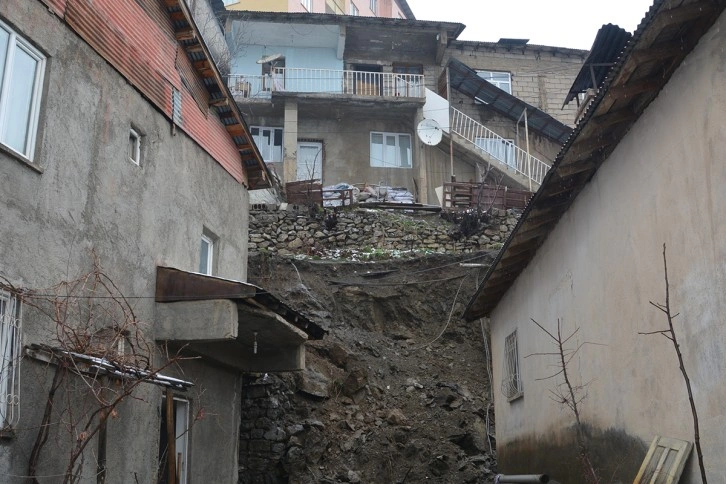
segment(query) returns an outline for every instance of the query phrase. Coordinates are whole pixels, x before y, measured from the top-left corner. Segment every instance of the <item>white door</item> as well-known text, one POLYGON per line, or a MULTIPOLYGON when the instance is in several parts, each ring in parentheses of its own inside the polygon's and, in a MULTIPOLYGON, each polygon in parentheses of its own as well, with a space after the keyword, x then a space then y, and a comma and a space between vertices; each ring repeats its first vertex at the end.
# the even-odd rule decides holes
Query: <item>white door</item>
POLYGON ((322 143, 316 142, 299 142, 297 152, 297 181, 316 179, 322 180, 322 143))

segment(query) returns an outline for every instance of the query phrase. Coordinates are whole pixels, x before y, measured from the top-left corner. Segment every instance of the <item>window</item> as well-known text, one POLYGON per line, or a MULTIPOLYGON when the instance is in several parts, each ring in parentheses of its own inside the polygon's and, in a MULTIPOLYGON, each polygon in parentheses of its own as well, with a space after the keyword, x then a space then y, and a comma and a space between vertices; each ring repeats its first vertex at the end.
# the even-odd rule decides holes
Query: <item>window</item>
POLYGON ((257 126, 251 127, 251 134, 265 162, 282 162, 283 144, 283 128, 269 128, 257 126))
POLYGON ((141 137, 139 133, 132 128, 131 128, 129 132, 128 153, 129 160, 136 165, 140 165, 140 156, 141 152, 140 148, 141 142, 141 137))
POLYGON ((491 71, 483 70, 477 70, 478 76, 486 80, 492 84, 510 94, 512 93, 511 84, 511 74, 508 72, 491 71))
POLYGON ((189 401, 183 399, 173 398, 173 415, 171 421, 173 425, 173 434, 169 430, 167 426, 167 413, 166 402, 162 400, 160 416, 161 415, 159 442, 159 470, 158 483, 171 484, 175 482, 169 480, 168 456, 170 435, 174 436, 174 453, 177 455, 175 461, 178 467, 176 471, 178 478, 177 483, 184 484, 188 482, 187 477, 189 442, 188 436, 189 432, 189 401))
POLYGON ((355 4, 351 3, 350 10, 350 15, 353 16, 359 16, 360 14, 358 7, 355 4))
POLYGON ((313 11, 312 0, 301 0, 301 3, 305 9, 309 12, 311 12, 313 11))
POLYGON ((16 297, 5 291, 0 291, 0 429, 5 429, 17 423, 19 404, 19 363, 21 343, 21 311, 20 302, 16 297))
POLYGON ((377 15, 377 0, 370 0, 370 8, 373 14, 376 15, 377 15))
POLYGON ((201 237, 200 260, 199 269, 199 273, 209 275, 213 275, 214 250, 215 246, 214 239, 205 232, 201 237))
POLYGON ((398 168, 411 168, 412 164, 412 153, 411 136, 407 134, 393 133, 371 132, 370 137, 370 166, 375 167, 398 168))
POLYGON ((523 392, 518 353, 517 334, 516 330, 505 338, 505 359, 503 371, 502 388, 502 392, 510 402, 522 396, 523 392))
POLYGON ((33 156, 38 120, 42 81, 45 62, 45 57, 25 40, 0 21, 0 143, 30 160, 33 156))

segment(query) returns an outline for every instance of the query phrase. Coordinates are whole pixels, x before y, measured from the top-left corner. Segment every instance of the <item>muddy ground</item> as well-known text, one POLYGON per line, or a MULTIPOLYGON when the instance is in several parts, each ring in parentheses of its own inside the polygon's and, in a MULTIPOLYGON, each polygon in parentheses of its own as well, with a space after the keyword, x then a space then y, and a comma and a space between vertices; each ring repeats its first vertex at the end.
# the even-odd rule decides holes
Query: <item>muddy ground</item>
POLYGON ((362 263, 286 259, 262 254, 250 259, 248 280, 277 295, 298 311, 305 313, 329 332, 323 340, 307 343, 307 368, 304 372, 279 376, 292 406, 285 423, 291 436, 279 468, 284 480, 295 483, 374 482, 378 483, 455 482, 492 482, 496 469, 494 431, 484 331, 479 321, 467 323, 460 316, 487 268, 465 268, 459 262, 489 264, 495 252, 474 254, 425 256, 414 260, 392 260, 362 263))

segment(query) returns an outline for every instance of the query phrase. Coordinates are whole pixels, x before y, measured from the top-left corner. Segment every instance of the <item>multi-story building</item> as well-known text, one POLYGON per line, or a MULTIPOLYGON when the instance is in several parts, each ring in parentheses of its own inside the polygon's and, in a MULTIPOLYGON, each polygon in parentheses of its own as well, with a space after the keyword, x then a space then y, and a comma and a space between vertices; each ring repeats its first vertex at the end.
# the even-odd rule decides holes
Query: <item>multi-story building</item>
POLYGON ((266 12, 228 12, 226 19, 227 38, 232 52, 230 87, 249 124, 265 161, 287 182, 318 178, 327 186, 343 182, 407 187, 421 202, 438 203, 436 189, 455 176, 460 181, 480 181, 486 174, 511 186, 536 189, 549 164, 569 134, 573 114, 558 111, 587 53, 579 50, 527 45, 526 41, 506 40, 493 43, 457 41, 465 25, 455 23, 364 17, 266 12), (424 118, 434 119, 443 133, 443 142, 430 147, 417 137, 417 127, 424 118), (244 48, 236 48, 237 39, 245 39, 244 48))
POLYGON ((403 19, 416 19, 406 0, 223 0, 227 10, 249 11, 304 13, 324 13, 341 15, 381 17, 403 19))
POLYGON ((269 186, 269 173, 184 1, 165 0, 10 0, 0 3, 0 319, 0 472, 3 482, 236 482, 238 475, 241 372, 301 369, 304 365, 304 342, 308 336, 321 333, 254 286, 245 283, 247 259, 248 189, 269 186))

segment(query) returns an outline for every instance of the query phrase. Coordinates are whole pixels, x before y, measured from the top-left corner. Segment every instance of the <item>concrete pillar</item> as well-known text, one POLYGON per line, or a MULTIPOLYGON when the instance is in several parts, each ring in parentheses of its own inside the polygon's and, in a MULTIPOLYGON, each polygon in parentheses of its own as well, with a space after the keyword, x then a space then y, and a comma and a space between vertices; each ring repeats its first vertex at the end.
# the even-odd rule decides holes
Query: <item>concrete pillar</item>
POLYGON ((284 130, 283 137, 284 141, 283 170, 283 182, 286 183, 296 181, 297 177, 297 150, 298 128, 298 106, 297 101, 286 100, 285 104, 284 115, 284 130))
POLYGON ((429 203, 428 194, 427 158, 430 150, 430 148, 419 139, 416 132, 418 125, 424 118, 423 108, 419 108, 416 113, 414 120, 414 133, 413 142, 415 166, 417 171, 415 174, 418 186, 418 195, 420 203, 429 203))

